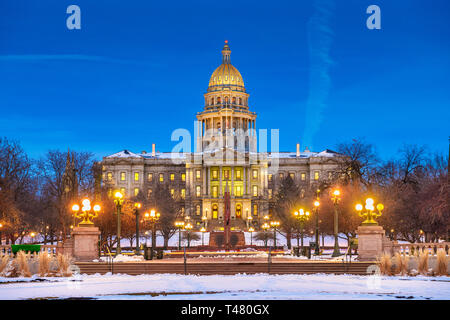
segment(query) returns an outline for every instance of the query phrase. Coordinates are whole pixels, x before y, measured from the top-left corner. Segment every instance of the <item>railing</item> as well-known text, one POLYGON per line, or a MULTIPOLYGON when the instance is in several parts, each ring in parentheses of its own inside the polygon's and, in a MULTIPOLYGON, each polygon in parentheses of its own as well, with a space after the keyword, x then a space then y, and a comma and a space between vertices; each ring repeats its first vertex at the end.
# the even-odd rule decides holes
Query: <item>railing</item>
POLYGON ((428 253, 433 255, 437 253, 438 249, 444 249, 447 255, 449 254, 450 242, 442 242, 440 243, 405 243, 407 244, 394 243, 392 246, 394 252, 399 252, 400 254, 404 254, 413 255, 417 252, 423 252, 428 250, 428 253))
MULTIPOLYGON (((46 252, 50 254, 56 254, 57 249, 57 245, 40 245, 40 252, 46 252)), ((11 255, 12 254, 11 245, 0 245, 0 255, 4 255, 7 254, 11 255)))

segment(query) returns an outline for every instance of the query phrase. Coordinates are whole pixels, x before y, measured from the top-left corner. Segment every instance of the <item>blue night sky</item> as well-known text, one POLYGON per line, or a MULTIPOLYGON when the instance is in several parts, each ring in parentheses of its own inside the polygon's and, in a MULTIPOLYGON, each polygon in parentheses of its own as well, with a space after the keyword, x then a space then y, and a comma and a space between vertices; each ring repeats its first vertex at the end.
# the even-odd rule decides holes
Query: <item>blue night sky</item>
POLYGON ((40 0, 1 0, 0 8, 0 135, 19 141, 31 157, 39 158, 49 149, 93 151, 97 158, 126 149, 136 152, 150 151, 153 142, 159 151, 170 151, 176 143, 170 140, 172 130, 184 127, 192 132, 195 113, 201 111, 210 75, 221 62, 220 51, 226 38, 232 50, 231 61, 242 74, 250 97, 250 109, 258 113, 257 128, 280 129, 280 151, 294 151, 297 141, 315 151, 335 148, 338 143, 360 137, 375 145, 382 158, 390 158, 404 144, 428 145, 430 151, 447 153, 450 115, 450 25, 448 21, 450 2, 446 0, 426 1, 342 0, 326 1, 236 1, 40 0), (81 30, 67 30, 66 25, 66 9, 71 3, 81 7, 81 30), (368 30, 366 9, 371 3, 381 7, 381 30, 368 30))

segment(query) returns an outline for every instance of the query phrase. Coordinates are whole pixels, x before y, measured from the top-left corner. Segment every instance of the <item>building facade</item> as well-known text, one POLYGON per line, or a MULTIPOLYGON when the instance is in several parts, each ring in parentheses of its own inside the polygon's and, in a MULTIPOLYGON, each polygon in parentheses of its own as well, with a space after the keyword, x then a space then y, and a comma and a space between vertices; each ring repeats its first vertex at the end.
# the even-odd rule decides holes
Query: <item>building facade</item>
POLYGON ((298 143, 296 152, 276 152, 257 149, 256 113, 249 109, 249 95, 246 90, 241 74, 230 62, 231 51, 226 41, 222 53, 222 63, 211 75, 207 91, 204 95, 205 103, 203 111, 197 113, 196 148, 195 152, 176 153, 168 152, 157 152, 153 143, 151 153, 135 153, 125 150, 103 158, 102 164, 103 182, 110 190, 121 190, 128 198, 142 193, 149 197, 158 184, 166 184, 174 197, 184 200, 183 214, 199 224, 206 219, 209 229, 220 228, 224 215, 224 194, 227 189, 231 196, 231 216, 232 226, 236 229, 242 229, 248 226, 249 216, 255 227, 259 227, 264 216, 270 214, 270 205, 283 178, 289 175, 301 188, 303 192, 319 181, 331 178, 336 168, 337 153, 330 150, 319 152, 311 152, 306 148, 302 153, 298 143))

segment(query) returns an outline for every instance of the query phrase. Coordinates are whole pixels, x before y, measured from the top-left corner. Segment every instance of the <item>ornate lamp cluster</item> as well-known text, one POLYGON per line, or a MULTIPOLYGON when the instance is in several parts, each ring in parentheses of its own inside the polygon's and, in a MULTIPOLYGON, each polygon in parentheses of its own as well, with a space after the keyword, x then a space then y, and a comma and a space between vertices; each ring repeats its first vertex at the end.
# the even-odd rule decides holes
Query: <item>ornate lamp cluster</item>
POLYGON ((384 208, 383 204, 379 203, 375 206, 377 211, 375 211, 374 200, 371 198, 367 198, 365 202, 366 203, 364 208, 362 204, 357 204, 355 208, 358 213, 360 217, 366 218, 366 220, 362 222, 362 225, 368 226, 369 225, 378 225, 374 218, 377 218, 381 216, 384 208), (366 211, 362 212, 365 207, 366 211))
POLYGON ((76 204, 72 205, 72 210, 74 214, 75 217, 83 220, 77 225, 81 227, 86 227, 94 225, 93 224, 92 219, 97 218, 99 213, 101 209, 100 205, 97 204, 92 207, 91 206, 91 201, 88 199, 84 199, 82 202, 82 206, 80 210, 80 205, 76 204))

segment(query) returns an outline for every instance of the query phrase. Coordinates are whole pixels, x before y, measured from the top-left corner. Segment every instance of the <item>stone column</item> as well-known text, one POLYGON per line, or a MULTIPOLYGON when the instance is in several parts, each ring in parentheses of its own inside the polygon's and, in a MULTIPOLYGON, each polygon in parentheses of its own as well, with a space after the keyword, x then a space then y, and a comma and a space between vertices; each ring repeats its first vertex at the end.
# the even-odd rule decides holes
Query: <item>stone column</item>
POLYGON ((207 167, 207 190, 206 195, 210 196, 211 194, 211 172, 210 167, 207 167))
POLYGON ((222 190, 222 166, 219 166, 219 198, 221 198, 223 193, 222 190))
POLYGON ((73 256, 76 261, 91 261, 99 258, 99 253, 98 244, 100 232, 97 227, 91 226, 93 227, 74 227, 72 232, 73 246, 73 256))
POLYGON ((207 173, 207 169, 205 166, 202 171, 203 185, 203 192, 202 192, 205 197, 207 195, 207 191, 206 182, 207 176, 206 171, 207 173))
POLYGON ((231 190, 230 192, 231 198, 234 198, 234 167, 231 167, 231 190))
POLYGON ((376 261, 380 257, 383 252, 383 238, 385 234, 384 229, 380 226, 374 225, 376 226, 359 226, 356 232, 358 236, 358 260, 363 261, 376 261))

